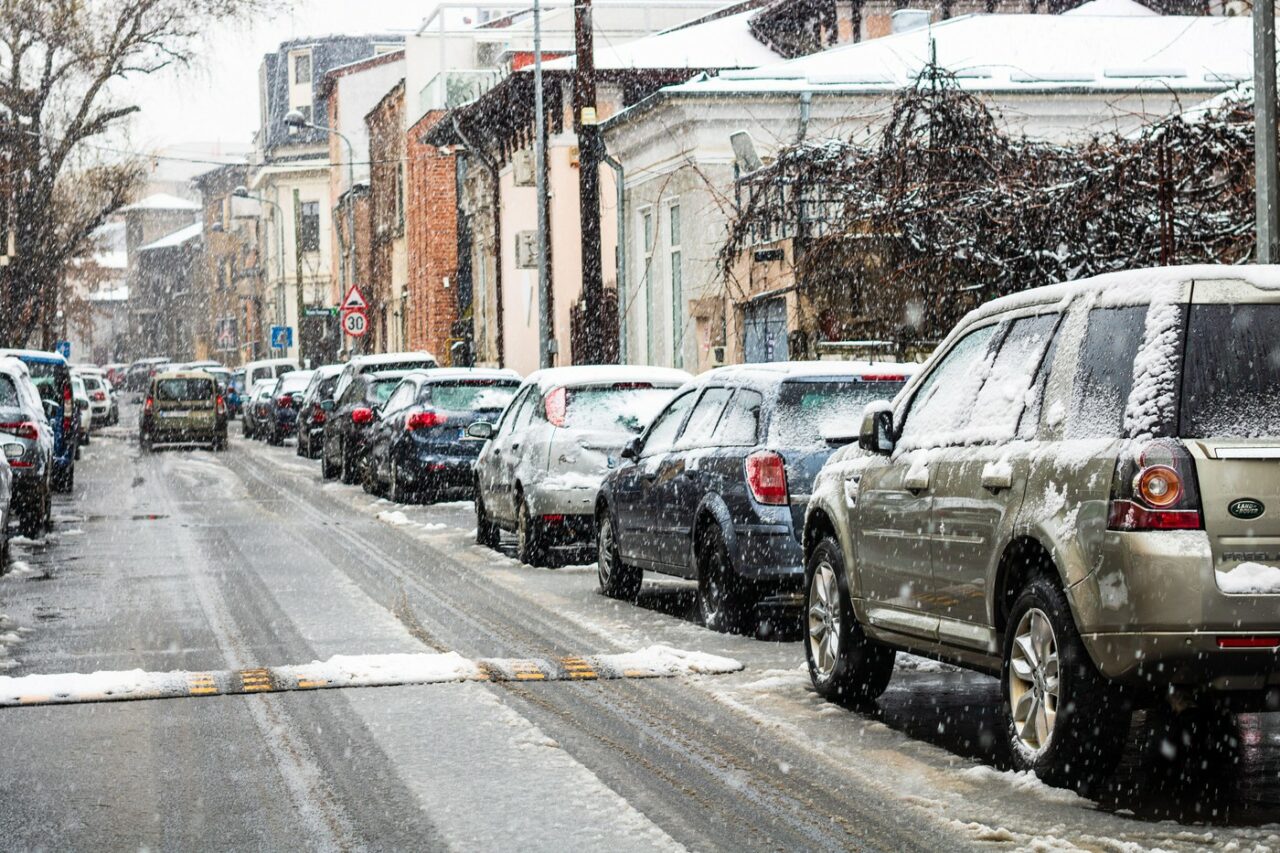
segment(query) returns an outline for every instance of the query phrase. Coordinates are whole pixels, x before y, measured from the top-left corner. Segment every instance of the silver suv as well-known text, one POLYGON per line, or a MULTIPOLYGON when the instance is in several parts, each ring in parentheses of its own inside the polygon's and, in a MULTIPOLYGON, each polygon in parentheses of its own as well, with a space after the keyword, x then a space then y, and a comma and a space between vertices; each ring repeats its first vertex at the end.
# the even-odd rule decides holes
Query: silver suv
POLYGON ((819 475, 805 519, 807 656, 813 684, 828 699, 871 700, 887 687, 897 648, 998 675, 1004 691, 1004 728, 1011 763, 1055 783, 1073 784, 1107 775, 1120 754, 1132 709, 1169 704, 1176 709, 1280 708, 1280 299, 1280 267, 1185 267, 1116 274, 1001 298, 969 314, 893 401, 866 412, 859 442, 833 455, 819 475))

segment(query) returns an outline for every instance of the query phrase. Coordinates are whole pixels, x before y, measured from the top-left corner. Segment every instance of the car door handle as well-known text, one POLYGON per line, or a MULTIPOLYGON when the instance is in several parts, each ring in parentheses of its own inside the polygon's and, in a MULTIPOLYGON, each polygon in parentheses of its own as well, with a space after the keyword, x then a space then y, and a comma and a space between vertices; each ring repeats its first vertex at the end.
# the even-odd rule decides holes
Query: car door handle
POLYGON ((519 449, 521 445, 518 441, 510 444, 510 449, 514 451, 519 449))
POLYGON ((904 479, 904 488, 914 493, 918 493, 929 488, 930 482, 929 471, 926 469, 910 470, 904 479))
POLYGON ((998 466, 986 465, 982 473, 981 483, 984 488, 993 492, 1011 488, 1012 484, 1012 471, 1006 466, 998 466))

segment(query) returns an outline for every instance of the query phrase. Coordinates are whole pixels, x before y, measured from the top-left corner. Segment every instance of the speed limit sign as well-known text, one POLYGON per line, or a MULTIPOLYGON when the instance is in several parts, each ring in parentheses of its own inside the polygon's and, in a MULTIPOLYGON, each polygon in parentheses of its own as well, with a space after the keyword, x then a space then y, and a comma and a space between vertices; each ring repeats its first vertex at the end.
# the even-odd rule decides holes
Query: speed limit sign
POLYGON ((366 332, 368 327, 367 316, 363 311, 354 310, 344 313, 342 321, 345 334, 354 337, 362 337, 366 332))

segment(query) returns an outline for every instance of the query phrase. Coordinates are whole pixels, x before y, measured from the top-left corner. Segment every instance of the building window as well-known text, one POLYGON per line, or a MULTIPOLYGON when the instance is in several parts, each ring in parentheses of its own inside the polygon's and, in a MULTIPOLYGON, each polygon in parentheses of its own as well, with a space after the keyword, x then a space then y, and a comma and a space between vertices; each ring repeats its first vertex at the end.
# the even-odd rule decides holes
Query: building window
POLYGON ((312 82, 312 59, 310 53, 294 54, 294 69, 293 82, 296 84, 308 84, 312 82))
POLYGON ((678 368, 683 366, 683 341, 684 319, 680 232, 681 226, 679 203, 672 203, 669 207, 669 267, 671 298, 671 337, 673 366, 678 368))
POLYGON ((320 247, 319 241, 320 237, 320 217, 319 202, 311 201, 301 203, 299 237, 302 251, 318 251, 320 247))
POLYGON ((642 264, 641 278, 645 303, 646 361, 652 364, 654 344, 653 324, 654 314, 653 307, 654 299, 652 291, 653 278, 652 273, 654 241, 653 217, 651 210, 644 210, 641 214, 641 246, 640 256, 642 264))

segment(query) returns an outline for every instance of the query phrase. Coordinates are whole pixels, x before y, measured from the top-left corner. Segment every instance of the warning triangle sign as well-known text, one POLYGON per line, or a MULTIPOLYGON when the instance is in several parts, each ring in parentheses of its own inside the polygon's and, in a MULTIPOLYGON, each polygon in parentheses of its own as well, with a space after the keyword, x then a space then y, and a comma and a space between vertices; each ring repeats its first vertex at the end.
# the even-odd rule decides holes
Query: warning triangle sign
POLYGON ((353 284, 348 291, 341 306, 342 311, 362 310, 367 308, 367 303, 358 286, 353 284))

